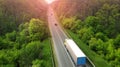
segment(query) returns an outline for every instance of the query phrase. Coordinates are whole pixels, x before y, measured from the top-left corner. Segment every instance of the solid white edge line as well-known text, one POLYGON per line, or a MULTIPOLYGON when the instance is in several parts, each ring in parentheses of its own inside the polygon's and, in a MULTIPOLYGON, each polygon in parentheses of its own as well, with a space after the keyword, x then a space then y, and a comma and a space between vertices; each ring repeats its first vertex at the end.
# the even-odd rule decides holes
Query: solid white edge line
POLYGON ((63 45, 62 45, 65 51, 69 58, 72 63, 72 66, 75 67, 75 65, 72 60, 65 47, 61 37, 60 36, 58 32, 59 31, 56 31, 59 37, 61 42, 63 45))

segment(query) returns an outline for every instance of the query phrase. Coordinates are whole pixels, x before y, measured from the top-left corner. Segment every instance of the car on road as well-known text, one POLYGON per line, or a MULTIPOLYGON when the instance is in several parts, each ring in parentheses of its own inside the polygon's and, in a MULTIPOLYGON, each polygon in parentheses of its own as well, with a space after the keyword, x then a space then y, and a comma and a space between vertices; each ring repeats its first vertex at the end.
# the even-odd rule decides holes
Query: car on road
POLYGON ((55 26, 57 26, 57 23, 55 23, 55 26))
POLYGON ((51 16, 53 15, 52 13, 51 16))

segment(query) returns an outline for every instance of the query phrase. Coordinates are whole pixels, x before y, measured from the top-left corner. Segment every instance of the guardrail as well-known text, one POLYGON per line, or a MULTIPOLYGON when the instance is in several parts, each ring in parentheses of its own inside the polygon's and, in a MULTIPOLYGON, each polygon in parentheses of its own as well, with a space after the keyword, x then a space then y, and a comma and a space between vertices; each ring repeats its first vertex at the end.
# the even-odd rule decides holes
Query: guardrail
POLYGON ((95 66, 91 60, 87 57, 88 60, 93 67, 95 67, 95 66))
MULTIPOLYGON (((68 37, 69 38, 71 38, 72 40, 72 38, 66 31, 63 27, 61 23, 58 23, 62 29, 68 37)), ((93 67, 95 67, 94 63, 87 57, 88 60, 92 66, 93 67)), ((56 17, 58 22, 60 21, 58 18, 56 13, 54 13, 55 17, 56 17)))
MULTIPOLYGON (((61 27, 67 36, 72 39, 72 38, 66 31, 60 23, 60 25, 61 27)), ((88 60, 92 66, 93 67, 95 67, 94 63, 87 57, 88 60)))
MULTIPOLYGON (((53 46, 52 45, 50 46, 51 52, 50 51, 51 55, 53 67, 56 67, 55 61, 54 58, 55 60, 53 49, 52 50, 53 46)), ((50 40, 50 44, 52 44, 51 38, 50 40)))

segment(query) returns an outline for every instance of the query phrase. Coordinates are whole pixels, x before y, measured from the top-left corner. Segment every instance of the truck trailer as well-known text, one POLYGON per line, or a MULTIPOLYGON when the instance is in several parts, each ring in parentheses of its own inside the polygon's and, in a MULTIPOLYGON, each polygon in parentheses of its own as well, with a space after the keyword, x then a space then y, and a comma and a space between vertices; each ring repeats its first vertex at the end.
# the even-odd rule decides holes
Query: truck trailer
POLYGON ((74 62, 77 66, 81 65, 85 65, 86 63, 86 56, 82 51, 76 44, 72 39, 65 39, 65 43, 64 41, 65 46, 67 49, 74 62))

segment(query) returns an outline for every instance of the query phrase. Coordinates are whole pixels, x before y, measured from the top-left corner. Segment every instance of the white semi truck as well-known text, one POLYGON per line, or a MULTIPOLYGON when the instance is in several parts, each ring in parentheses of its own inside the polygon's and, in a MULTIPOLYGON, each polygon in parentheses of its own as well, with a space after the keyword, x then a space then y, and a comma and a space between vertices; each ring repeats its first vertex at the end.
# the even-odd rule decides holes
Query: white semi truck
POLYGON ((86 56, 82 51, 76 44, 72 39, 65 39, 65 43, 64 41, 65 46, 67 49, 72 58, 74 62, 77 66, 81 65, 85 65, 86 63, 86 56))

